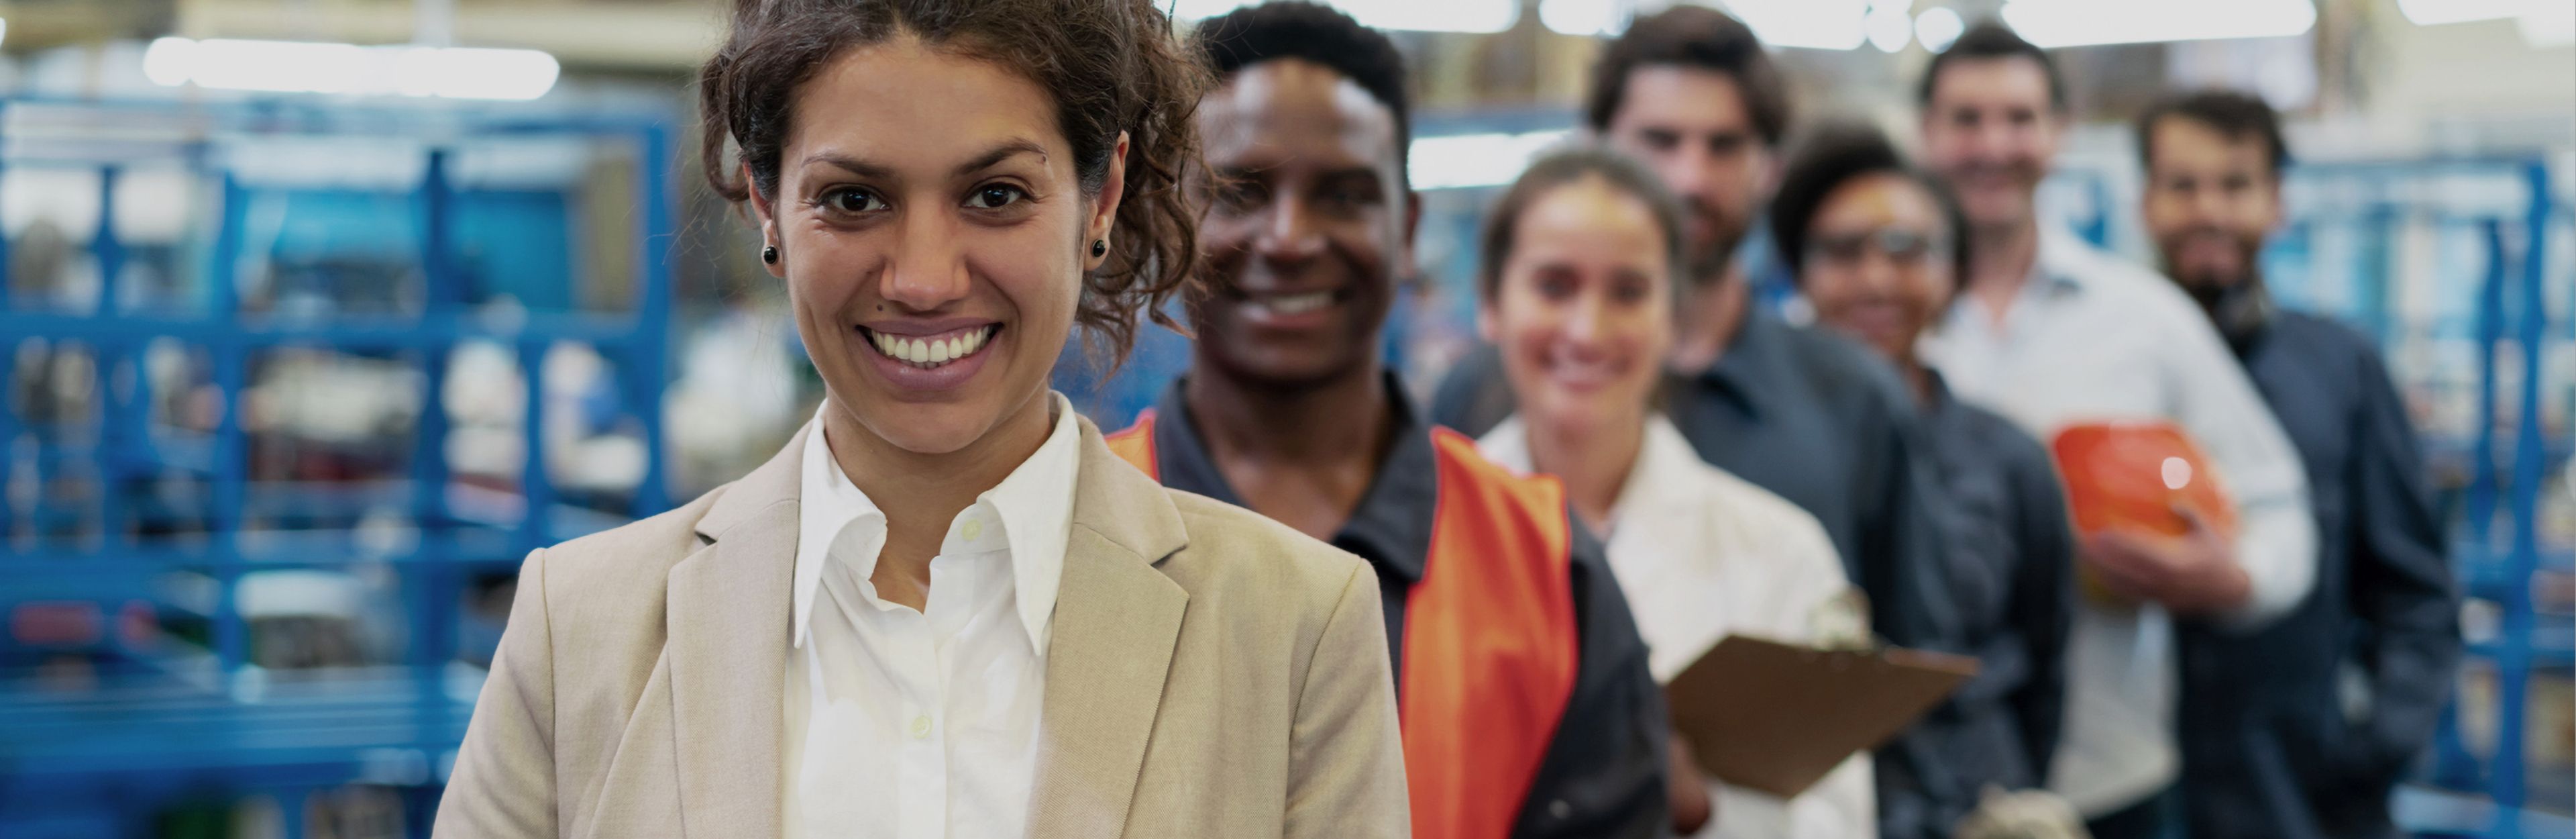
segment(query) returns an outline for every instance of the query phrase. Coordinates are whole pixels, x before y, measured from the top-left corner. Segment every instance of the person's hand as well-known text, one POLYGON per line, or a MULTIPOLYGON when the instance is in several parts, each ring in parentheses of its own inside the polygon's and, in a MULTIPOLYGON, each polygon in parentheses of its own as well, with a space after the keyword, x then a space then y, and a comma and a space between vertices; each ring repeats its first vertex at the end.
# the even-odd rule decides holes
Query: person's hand
POLYGON ((1685 836, 1695 833, 1714 818, 1714 803, 1701 776, 1691 749, 1682 735, 1675 733, 1671 737, 1668 755, 1667 790, 1673 827, 1677 834, 1685 836))
POLYGON ((2232 546, 2197 513, 2187 508, 2176 508, 2188 527, 2181 537, 2155 537, 2120 531, 2099 532, 2083 536, 2078 555, 2105 588, 2123 597, 2158 603, 2176 614, 2192 615, 2220 612, 2239 607, 2251 597, 2251 580, 2236 560, 2232 546))
POLYGON ((1984 789, 1979 807, 1968 815, 1955 829, 1956 839, 2090 839, 2082 819, 2071 805, 2063 799, 2044 790, 2025 790, 2010 792, 1990 785, 1984 789))

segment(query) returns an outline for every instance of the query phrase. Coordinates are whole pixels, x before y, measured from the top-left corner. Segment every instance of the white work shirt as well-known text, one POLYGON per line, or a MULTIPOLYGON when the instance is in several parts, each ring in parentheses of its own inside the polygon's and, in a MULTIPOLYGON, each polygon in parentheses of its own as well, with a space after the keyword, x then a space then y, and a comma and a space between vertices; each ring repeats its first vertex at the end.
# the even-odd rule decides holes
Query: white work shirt
MULTIPOLYGON (((1650 415, 1638 455, 1612 509, 1605 553, 1648 649, 1650 670, 1659 683, 1669 682, 1731 633, 1794 643, 1844 642, 1850 634, 1866 639, 1867 614, 1858 605, 1830 539, 1815 518, 1792 503, 1701 460, 1676 427, 1661 414, 1650 415)), ((1734 839, 1877 839, 1871 756, 1863 751, 1845 761, 1794 800, 1709 780, 1715 818, 1695 836, 1734 839)), ((1515 415, 1478 440, 1481 452, 1498 463, 1526 473, 1533 469, 1524 422, 1515 415)))
MULTIPOLYGON (((2251 581, 2251 600, 2220 622, 2240 631, 2259 627, 2299 604, 2315 582, 2315 538, 2300 461, 2274 416, 2197 305, 2157 273, 2094 249, 2061 230, 2044 230, 2033 275, 1999 320, 1986 305, 1963 294, 1921 348, 1961 398, 1993 409, 2044 441, 2072 423, 2112 420, 2164 420, 2176 423, 2203 449, 2238 511, 2237 557, 2251 581)), ((2066 721, 2049 785, 2089 817, 2113 813, 2168 788, 2180 774, 2174 715, 2178 682, 2170 619, 2159 607, 2104 604, 2081 595, 2070 640, 2066 721)))
POLYGON ((1069 533, 1080 440, 1075 414, 1061 396, 1053 396, 1056 421, 1050 436, 1032 456, 955 517, 930 568, 931 580, 923 612, 881 599, 869 578, 887 538, 884 513, 840 470, 826 442, 819 411, 805 448, 793 593, 794 634, 784 700, 782 820, 786 839, 919 839, 1024 837, 1035 775, 1048 641, 1069 533))

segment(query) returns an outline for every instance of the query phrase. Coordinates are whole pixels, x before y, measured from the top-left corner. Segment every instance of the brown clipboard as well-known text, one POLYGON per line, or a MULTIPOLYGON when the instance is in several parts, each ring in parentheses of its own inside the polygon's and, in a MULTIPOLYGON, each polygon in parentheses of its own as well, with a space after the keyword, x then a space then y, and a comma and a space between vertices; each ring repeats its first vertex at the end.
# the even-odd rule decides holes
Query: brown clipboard
POLYGON ((1700 765, 1721 781, 1787 798, 1803 792, 1854 753, 1876 747, 1903 730, 1977 672, 1979 663, 1968 657, 1895 648, 1879 650, 1824 650, 1731 634, 1669 682, 1665 690, 1676 730, 1688 738, 1700 765))

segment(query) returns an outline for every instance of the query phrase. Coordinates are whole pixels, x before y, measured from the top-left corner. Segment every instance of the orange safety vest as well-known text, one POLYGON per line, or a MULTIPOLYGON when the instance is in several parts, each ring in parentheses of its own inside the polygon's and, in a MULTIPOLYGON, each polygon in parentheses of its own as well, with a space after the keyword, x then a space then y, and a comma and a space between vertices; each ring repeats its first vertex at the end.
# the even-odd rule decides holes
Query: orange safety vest
MULTIPOLYGON (((1422 578, 1406 592, 1398 702, 1414 835, 1420 839, 1503 839, 1510 836, 1575 685, 1579 664, 1578 633, 1569 576, 1571 540, 1562 487, 1553 477, 1521 477, 1483 458, 1469 438, 1445 428, 1432 429, 1438 475, 1432 539, 1422 578)), ((1160 481, 1152 410, 1146 410, 1134 425, 1105 438, 1112 452, 1160 481)))

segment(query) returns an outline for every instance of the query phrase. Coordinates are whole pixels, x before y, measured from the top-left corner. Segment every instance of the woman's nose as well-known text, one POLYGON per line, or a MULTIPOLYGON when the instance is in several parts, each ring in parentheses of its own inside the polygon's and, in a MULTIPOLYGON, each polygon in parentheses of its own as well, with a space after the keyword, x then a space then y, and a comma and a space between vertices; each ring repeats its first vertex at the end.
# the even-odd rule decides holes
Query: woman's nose
POLYGON ((938 218, 906 219, 899 244, 885 268, 879 293, 888 300, 915 310, 936 309, 965 296, 970 280, 953 226, 938 218))

